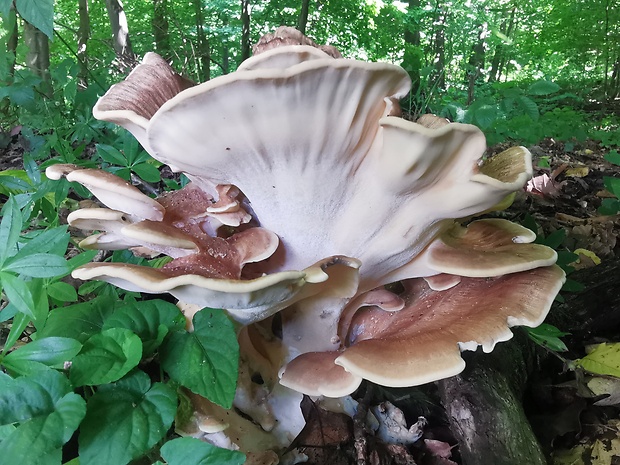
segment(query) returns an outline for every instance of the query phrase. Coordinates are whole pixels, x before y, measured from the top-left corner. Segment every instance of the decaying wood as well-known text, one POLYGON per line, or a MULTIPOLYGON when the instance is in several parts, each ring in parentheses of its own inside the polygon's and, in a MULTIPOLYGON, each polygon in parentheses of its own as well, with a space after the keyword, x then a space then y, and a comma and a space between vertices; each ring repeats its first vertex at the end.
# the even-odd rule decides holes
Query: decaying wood
MULTIPOLYGON (((493 464, 498 465, 542 465, 547 463, 546 459, 523 410, 521 397, 527 378, 533 367, 531 363, 532 347, 519 331, 515 340, 498 345, 492 354, 474 353, 463 353, 468 366, 463 373, 438 383, 441 399, 458 442, 463 465, 493 464)), ((561 329, 572 333, 575 340, 586 342, 595 337, 600 341, 601 337, 617 342, 620 328, 620 263, 610 260, 598 266, 576 272, 569 277, 585 285, 585 291, 575 294, 564 294, 565 302, 555 304, 547 321, 561 329)))

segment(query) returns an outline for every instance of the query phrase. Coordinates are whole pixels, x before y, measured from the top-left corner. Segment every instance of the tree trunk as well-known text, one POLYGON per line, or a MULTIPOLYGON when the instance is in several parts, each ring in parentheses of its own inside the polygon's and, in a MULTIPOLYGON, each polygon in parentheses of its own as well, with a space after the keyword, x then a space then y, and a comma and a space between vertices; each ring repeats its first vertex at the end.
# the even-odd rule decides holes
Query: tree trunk
POLYGON ((210 79, 210 63, 211 65, 210 46, 209 41, 204 30, 204 18, 202 2, 201 0, 195 0, 193 1, 195 12, 195 22, 197 33, 197 61, 198 81, 206 81, 210 79))
POLYGON ((421 50, 420 49, 421 38, 419 21, 412 19, 415 15, 419 13, 420 7, 420 0, 409 0, 408 5, 408 17, 406 21, 404 33, 405 48, 402 66, 408 73, 412 80, 411 95, 415 96, 419 95, 420 89, 421 50))
POLYGON ((436 15, 434 39, 435 46, 434 55, 435 82, 438 89, 445 89, 445 38, 446 18, 446 14, 443 10, 441 4, 437 1, 436 8, 436 15))
MULTIPOLYGON (((532 352, 532 345, 518 329, 513 340, 496 346, 491 354, 465 352, 466 368, 460 375, 438 382, 440 396, 453 432, 458 440, 463 465, 491 464, 496 465, 542 465, 546 463, 542 450, 524 413, 521 403, 522 394, 535 362, 540 365, 540 352, 532 352)), ((620 262, 609 260, 597 266, 575 272, 570 277, 586 286, 581 293, 565 293, 563 303, 555 303, 546 321, 571 335, 564 338, 570 345, 571 338, 579 345, 592 340, 617 340, 620 328, 620 262)))
POLYGON ((39 76, 45 81, 49 81, 49 67, 50 63, 49 48, 49 39, 45 34, 29 23, 24 20, 24 37, 25 43, 28 48, 28 52, 26 58, 26 62, 29 69, 39 76))
POLYGON ((309 6, 310 0, 302 0, 302 5, 300 15, 298 19, 298 25, 297 29, 303 34, 305 35, 309 12, 309 6))
POLYGON ((113 46, 116 56, 116 66, 122 71, 126 72, 133 68, 136 64, 136 57, 133 52, 130 40, 127 19, 122 4, 120 0, 105 0, 106 7, 111 27, 113 38, 113 46))
POLYGON ((79 27, 77 37, 78 46, 77 53, 77 57, 79 64, 79 83, 82 88, 86 88, 88 84, 88 42, 90 35, 90 21, 88 7, 88 0, 78 0, 79 27))
POLYGON ((245 60, 250 57, 251 53, 250 38, 250 0, 241 0, 241 17, 242 27, 241 50, 241 61, 245 60))
POLYGON ((153 0, 153 14, 152 27, 156 51, 163 57, 168 60, 172 58, 171 51, 169 31, 168 10, 168 0, 153 0))
MULTIPOLYGON (((499 79, 500 65, 502 58, 504 50, 504 45, 502 41, 496 45, 491 65, 491 69, 488 78, 488 82, 492 82, 499 79)), ((500 27, 500 32, 504 37, 508 37, 509 33, 509 24, 513 24, 516 10, 516 7, 513 7, 510 14, 510 18, 505 17, 502 21, 500 27)), ((504 10, 505 13, 508 10, 504 10)))
POLYGON ((472 48, 472 52, 468 63, 466 75, 468 88, 468 98, 467 105, 469 105, 473 102, 475 89, 476 81, 481 74, 484 67, 485 58, 484 43, 484 31, 482 25, 479 25, 478 39, 472 48))
POLYGON ((9 77, 12 79, 14 75, 16 63, 16 59, 18 40, 18 20, 16 12, 14 8, 11 8, 9 15, 8 27, 10 28, 9 36, 7 40, 7 44, 6 46, 7 52, 10 58, 9 69, 9 77))
POLYGON ((459 450, 463 465, 491 464, 496 465, 546 465, 547 461, 523 409, 521 398, 522 382, 527 378, 528 368, 521 349, 527 345, 513 341, 497 345, 492 354, 485 354, 480 352, 463 354, 467 364, 466 369, 459 375, 438 382, 440 396, 448 417, 452 431, 459 443, 459 450))

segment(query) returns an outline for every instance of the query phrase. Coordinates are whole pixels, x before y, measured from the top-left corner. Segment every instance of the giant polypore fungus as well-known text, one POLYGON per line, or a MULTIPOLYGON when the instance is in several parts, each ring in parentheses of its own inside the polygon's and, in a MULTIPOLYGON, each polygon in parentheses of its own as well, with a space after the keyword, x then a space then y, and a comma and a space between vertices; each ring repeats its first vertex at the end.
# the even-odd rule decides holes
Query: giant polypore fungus
MULTIPOLYGON (((467 223, 471 217, 489 210, 525 184, 532 174, 530 153, 520 146, 482 160, 486 139, 477 127, 426 117, 418 123, 400 119, 397 101, 409 92, 410 78, 400 66, 342 59, 329 48, 327 54, 303 37, 285 29, 272 36, 235 72, 196 86, 174 72, 164 60, 150 52, 125 81, 113 86, 94 108, 95 117, 127 127, 154 158, 187 175, 190 185, 153 199, 107 172, 57 164, 46 171, 50 178, 66 177, 89 188, 106 207, 75 211, 68 220, 78 228, 100 231, 81 242, 86 247, 105 249, 137 248, 168 255, 174 259, 160 269, 113 263, 92 263, 74 271, 75 278, 104 280, 126 289, 150 293, 167 292, 190 304, 224 309, 245 327, 240 334, 243 369, 259 373, 265 382, 260 395, 252 394, 251 375, 239 388, 244 399, 260 399, 263 408, 278 416, 282 398, 289 398, 286 410, 300 399, 291 392, 337 397, 353 393, 363 378, 387 386, 411 386, 455 375, 464 368, 460 350, 490 349, 511 337, 510 325, 540 325, 564 279, 553 250, 533 243, 533 232, 505 220, 484 219, 467 223), (281 335, 271 328, 281 325, 281 335)), ((280 443, 288 442, 304 422, 297 419, 287 424, 280 443)))

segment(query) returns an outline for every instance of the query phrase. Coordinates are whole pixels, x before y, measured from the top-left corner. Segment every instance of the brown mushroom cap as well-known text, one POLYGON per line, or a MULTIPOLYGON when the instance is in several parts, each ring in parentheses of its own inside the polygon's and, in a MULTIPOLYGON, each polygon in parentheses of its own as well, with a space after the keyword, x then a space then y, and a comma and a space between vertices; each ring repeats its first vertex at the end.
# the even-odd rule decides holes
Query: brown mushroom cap
POLYGON ((438 292, 430 289, 423 279, 405 280, 406 292, 399 296, 407 302, 405 309, 389 313, 374 307, 365 307, 358 311, 347 330, 346 339, 347 349, 334 361, 351 373, 385 386, 413 386, 455 375, 465 367, 460 354, 460 350, 474 350, 480 344, 485 352, 490 352, 496 343, 513 337, 509 327, 517 325, 538 326, 544 319, 565 278, 564 272, 556 265, 492 278, 463 278, 459 284, 447 290, 438 292))

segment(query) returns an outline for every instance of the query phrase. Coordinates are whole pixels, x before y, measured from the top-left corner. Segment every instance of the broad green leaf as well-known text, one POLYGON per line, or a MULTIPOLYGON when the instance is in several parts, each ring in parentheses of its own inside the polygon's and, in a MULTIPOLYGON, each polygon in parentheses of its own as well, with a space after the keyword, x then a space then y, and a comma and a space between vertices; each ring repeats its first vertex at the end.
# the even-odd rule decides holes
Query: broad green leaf
POLYGON ((616 165, 620 165, 620 153, 616 150, 611 150, 611 151, 607 153, 604 157, 607 161, 611 163, 616 165))
POLYGON ((78 300, 77 290, 71 285, 65 282, 61 281, 50 283, 45 289, 48 295, 54 299, 64 303, 69 302, 74 302, 78 300))
POLYGON ((31 255, 15 259, 11 259, 6 262, 3 269, 6 271, 11 271, 26 276, 38 278, 49 278, 64 275, 70 272, 70 268, 67 262, 63 256, 56 255, 45 253, 36 253, 31 255))
POLYGON ((557 249, 563 242, 566 239, 567 233, 565 229, 558 229, 544 238, 540 237, 537 238, 536 243, 542 244, 554 249, 557 249))
POLYGON ((16 0, 15 5, 17 10, 24 20, 25 20, 41 31, 51 39, 53 39, 53 20, 54 12, 53 10, 54 0, 16 0))
POLYGON ((96 255, 100 251, 96 250, 89 250, 83 252, 68 260, 68 262, 72 270, 87 263, 91 262, 96 255))
POLYGON ((3 289, 9 301, 17 307, 18 311, 27 315, 34 319, 35 318, 34 309, 35 305, 31 291, 26 282, 10 273, 0 271, 0 281, 2 284, 3 289))
POLYGON ((603 178, 604 184, 606 189, 612 193, 618 198, 620 199, 620 178, 610 177, 605 177, 603 178))
POLYGON ((531 95, 548 95, 556 92, 560 90, 560 86, 552 81, 541 80, 534 83, 529 87, 528 92, 531 95))
POLYGON ((159 351, 162 368, 169 374, 171 378, 192 391, 207 398, 225 408, 231 408, 237 382, 239 349, 235 331, 233 325, 222 310, 216 310, 204 308, 193 317, 194 332, 178 331, 171 332, 166 338, 159 351))
POLYGON ((3 265, 7 257, 13 253, 15 247, 22 229, 23 217, 18 205, 14 196, 10 196, 2 210, 2 219, 0 223, 0 266, 3 265))
POLYGON ((155 383, 151 386, 150 380, 145 373, 138 371, 112 385, 101 387, 98 392, 89 399, 86 416, 82 424, 79 439, 80 465, 124 465, 134 459, 141 457, 158 442, 162 440, 171 426, 176 412, 177 398, 175 391, 164 383, 155 383))
POLYGON ((70 371, 70 379, 75 386, 105 384, 118 380, 138 365, 142 356, 142 344, 138 336, 126 329, 118 328, 111 328, 94 335, 84 342, 83 348, 73 361, 70 371))
POLYGON ((185 326, 185 318, 179 309, 174 305, 168 302, 161 300, 149 300, 147 301, 130 301, 116 310, 104 323, 104 329, 113 328, 123 328, 128 329, 139 336, 143 343, 144 349, 144 357, 152 354, 161 344, 165 336, 172 330, 183 330, 185 326))
POLYGON ((525 96, 520 96, 517 101, 518 101, 519 105, 523 110, 525 114, 529 116, 533 121, 538 121, 540 115, 537 104, 529 98, 525 96))
POLYGON ((575 366, 579 367, 591 373, 601 375, 620 377, 620 343, 601 343, 594 350, 584 357, 574 362, 575 366))
POLYGON ((482 105, 475 109, 475 118, 478 125, 482 130, 489 128, 493 124, 496 119, 497 115, 497 107, 490 105, 482 105))
POLYGON ((51 311, 44 327, 36 333, 38 338, 54 336, 65 337, 75 339, 83 343, 91 336, 101 331, 105 320, 114 311, 114 300, 108 297, 97 297, 89 301, 73 305, 58 308, 51 311))
POLYGON ((62 363, 72 360, 80 351, 82 344, 74 339, 58 337, 51 337, 35 340, 17 349, 10 353, 4 358, 2 363, 8 368, 19 373, 19 366, 25 362, 37 362, 50 367, 57 366, 62 367, 62 363))
POLYGON ((71 385, 65 376, 61 373, 48 368, 44 373, 39 372, 33 375, 19 377, 14 379, 7 377, 0 378, 0 425, 3 425, 26 421, 36 417, 46 415, 53 411, 56 403, 68 393, 72 391, 71 385))
POLYGON ((161 455, 166 461, 168 465, 240 465, 244 463, 246 459, 245 455, 239 451, 235 451, 219 448, 195 438, 187 437, 170 440, 161 447, 161 455))
POLYGON ((132 166, 132 170, 141 178, 146 182, 155 183, 159 182, 161 179, 161 175, 159 171, 156 167, 149 163, 140 163, 132 166))
POLYGON ((562 291, 569 292, 579 292, 583 291, 585 287, 583 284, 576 281, 572 279, 568 278, 565 282, 561 289, 562 291))
POLYGON ((42 415, 20 424, 0 445, 0 456, 5 464, 19 464, 24 463, 24 456, 35 458, 41 457, 60 448, 70 439, 84 417, 86 410, 85 399, 74 393, 70 392, 53 404, 53 410, 42 415))

